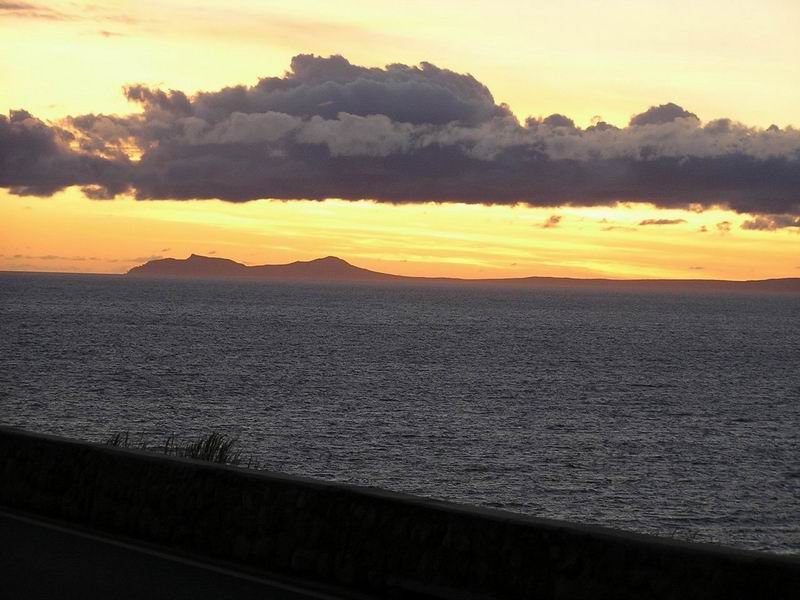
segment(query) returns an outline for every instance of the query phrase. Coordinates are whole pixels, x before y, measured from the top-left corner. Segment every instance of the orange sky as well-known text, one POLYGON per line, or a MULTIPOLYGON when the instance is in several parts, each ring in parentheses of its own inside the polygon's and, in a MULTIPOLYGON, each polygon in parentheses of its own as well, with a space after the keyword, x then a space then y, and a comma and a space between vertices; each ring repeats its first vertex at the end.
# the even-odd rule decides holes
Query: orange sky
MULTIPOLYGON (((125 83, 141 82, 190 92, 255 81, 262 76, 282 74, 294 53, 340 54, 367 66, 427 61, 461 72, 470 72, 491 89, 497 102, 507 102, 519 118, 562 112, 584 127, 597 115, 619 125, 651 105, 674 100, 705 119, 726 116, 760 127, 800 125, 800 35, 800 4, 794 0, 674 0, 670 3, 572 0, 557 3, 461 1, 423 2, 236 2, 172 0, 166 2, 119 0, 82 5, 70 1, 33 3, 42 9, 38 15, 0 15, 5 48, 13 48, 13 60, 0 61, 0 112, 23 107, 45 120, 86 113, 125 113, 135 110, 119 92, 125 83)), ((537 275, 743 279, 800 276, 800 238, 795 227, 778 231, 749 231, 739 228, 747 216, 721 210, 697 212, 657 209, 648 205, 587 209, 428 204, 397 206, 367 202, 252 201, 241 205, 214 201, 91 201, 72 188, 49 198, 15 197, 0 188, 0 270, 122 272, 150 257, 213 253, 251 264, 287 262, 333 254, 366 268, 401 274, 482 277, 537 275), (646 218, 675 220, 673 225, 640 225, 646 218), (561 217, 553 227, 542 227, 553 216, 561 217)))
POLYGON ((46 199, 0 196, 0 208, 3 232, 0 242, 0 265, 7 270, 66 271, 120 273, 153 257, 185 257, 192 253, 222 256, 249 264, 282 263, 334 254, 363 267, 390 273, 430 276, 493 277, 533 275, 632 278, 714 278, 737 279, 800 276, 800 237, 791 231, 748 231, 738 228, 744 217, 725 211, 710 210, 700 213, 677 210, 658 210, 643 204, 617 208, 539 208, 450 204, 392 205, 367 202, 259 201, 238 204, 215 201, 89 201, 73 190, 46 199), (639 225, 643 221, 654 218, 682 221, 671 225, 639 225), (556 224, 546 227, 553 216, 561 217, 556 224))

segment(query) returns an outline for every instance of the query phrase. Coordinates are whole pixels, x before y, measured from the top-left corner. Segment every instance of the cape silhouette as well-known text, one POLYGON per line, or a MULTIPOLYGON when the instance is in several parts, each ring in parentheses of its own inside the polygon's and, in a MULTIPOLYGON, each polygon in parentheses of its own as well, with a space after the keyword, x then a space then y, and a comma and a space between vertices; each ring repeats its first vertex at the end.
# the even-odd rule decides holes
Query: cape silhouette
POLYGON ((716 280, 642 279, 638 280, 586 279, 559 277, 532 277, 489 279, 473 279, 414 277, 382 273, 355 266, 340 258, 332 256, 306 261, 298 261, 287 264, 248 266, 230 259, 204 256, 193 254, 186 259, 169 258, 154 260, 133 268, 128 272, 128 276, 149 277, 216 278, 285 281, 326 282, 406 282, 421 283, 444 282, 467 284, 531 286, 553 288, 632 289, 719 291, 800 292, 800 278, 791 278, 739 281, 716 280))

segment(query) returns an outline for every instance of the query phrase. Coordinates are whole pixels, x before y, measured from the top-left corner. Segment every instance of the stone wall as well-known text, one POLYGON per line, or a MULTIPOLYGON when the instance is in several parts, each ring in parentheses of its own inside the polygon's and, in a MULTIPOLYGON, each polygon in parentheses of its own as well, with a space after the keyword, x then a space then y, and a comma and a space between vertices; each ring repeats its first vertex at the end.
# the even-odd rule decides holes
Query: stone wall
POLYGON ((675 541, 450 504, 376 490, 164 457, 143 452, 117 449, 0 427, 0 505, 163 546, 191 555, 236 562, 257 570, 356 590, 384 598, 480 598, 689 600, 702 598, 779 600, 797 598, 800 587, 800 560, 675 541))

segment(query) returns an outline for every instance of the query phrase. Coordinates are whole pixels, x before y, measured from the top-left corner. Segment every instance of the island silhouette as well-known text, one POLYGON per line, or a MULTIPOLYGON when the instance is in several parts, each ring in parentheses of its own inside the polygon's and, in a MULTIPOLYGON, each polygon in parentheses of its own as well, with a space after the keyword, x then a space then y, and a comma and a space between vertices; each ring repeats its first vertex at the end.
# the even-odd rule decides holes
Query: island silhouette
POLYGON ((351 282, 356 281, 382 281, 416 279, 381 273, 357 267, 337 257, 332 256, 306 261, 298 261, 287 264, 248 266, 230 259, 204 256, 192 254, 186 259, 165 258, 150 261, 129 271, 127 275, 140 276, 214 278, 241 278, 254 279, 316 281, 324 282, 335 281, 351 282))
POLYGON ((332 256, 305 261, 297 261, 286 264, 249 266, 230 259, 192 254, 186 259, 167 258, 152 260, 129 270, 127 275, 134 277, 188 278, 207 279, 235 279, 296 282, 343 283, 441 283, 560 288, 681 291, 744 291, 800 293, 800 278, 786 278, 740 281, 704 279, 621 279, 550 277, 534 276, 513 278, 469 279, 442 277, 417 277, 383 273, 355 266, 340 258, 332 256))

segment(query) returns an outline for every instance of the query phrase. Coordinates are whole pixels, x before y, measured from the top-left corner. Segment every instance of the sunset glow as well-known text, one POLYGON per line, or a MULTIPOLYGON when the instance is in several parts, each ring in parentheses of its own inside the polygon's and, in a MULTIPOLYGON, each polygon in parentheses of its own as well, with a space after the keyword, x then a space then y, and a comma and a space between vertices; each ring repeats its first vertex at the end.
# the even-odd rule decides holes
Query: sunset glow
MULTIPOLYGON (((725 2, 717 0, 663 4, 574 0, 556 5, 518 1, 504 3, 503 10, 488 2, 328 3, 314 0, 294 3, 244 2, 137 2, 118 0, 88 5, 65 2, 16 3, 0 6, 0 28, 15 57, 0 64, 0 113, 22 109, 51 126, 75 130, 65 118, 81 115, 141 115, 145 109, 122 94, 123 85, 139 84, 191 94, 237 85, 254 86, 261 77, 281 77, 296 54, 343 55, 353 64, 371 67, 429 62, 456 73, 473 75, 522 125, 528 116, 566 115, 581 129, 601 121, 625 129, 631 116, 674 100, 704 124, 723 117, 746 124, 758 161, 763 144, 773 144, 764 156, 793 156, 800 122, 800 38, 796 34, 800 5, 792 0, 725 2), (775 123, 782 138, 775 142, 764 129, 775 123)), ((436 197, 435 189, 413 202, 338 200, 334 189, 324 201, 256 193, 244 202, 172 198, 147 191, 155 200, 135 200, 130 190, 117 191, 114 200, 89 200, 76 185, 36 195, 14 195, 15 182, 0 187, 0 270, 120 273, 155 256, 218 255, 251 264, 282 263, 334 254, 362 267, 396 274, 485 278, 535 275, 580 277, 744 279, 799 276, 800 220, 784 198, 780 210, 731 210, 724 196, 694 207, 694 197, 672 198, 659 206, 647 202, 574 199, 537 206, 486 197, 486 205, 436 197)), ((492 160, 507 147, 500 140, 479 159, 492 160)), ((128 139, 125 150, 134 163, 144 151, 128 139)), ((374 154, 393 152, 356 140, 374 154)), ((622 137, 616 152, 628 156, 622 137)), ((797 166, 786 172, 796 178, 797 166)))
POLYGON ((0 0, 0 539, 0 598, 224 598, 563 599, 796 598, 800 558, 800 318, 800 0, 102 0, 0 0))
POLYGON ((2 269, 13 270, 123 273, 133 266, 157 257, 185 257, 192 253, 230 258, 248 264, 284 263, 334 254, 365 268, 402 275, 483 278, 537 275, 550 276, 627 278, 696 278, 745 279, 790 276, 800 273, 797 233, 741 230, 742 216, 725 211, 663 211, 642 204, 616 208, 543 208, 430 204, 397 206, 366 202, 314 201, 295 202, 261 201, 239 204, 209 201, 195 203, 122 199, 111 201, 88 201, 74 190, 46 200, 6 196, 0 206, 0 214, 5 230, 0 247, 2 269), (655 217, 677 223, 661 225, 639 225, 655 217))

